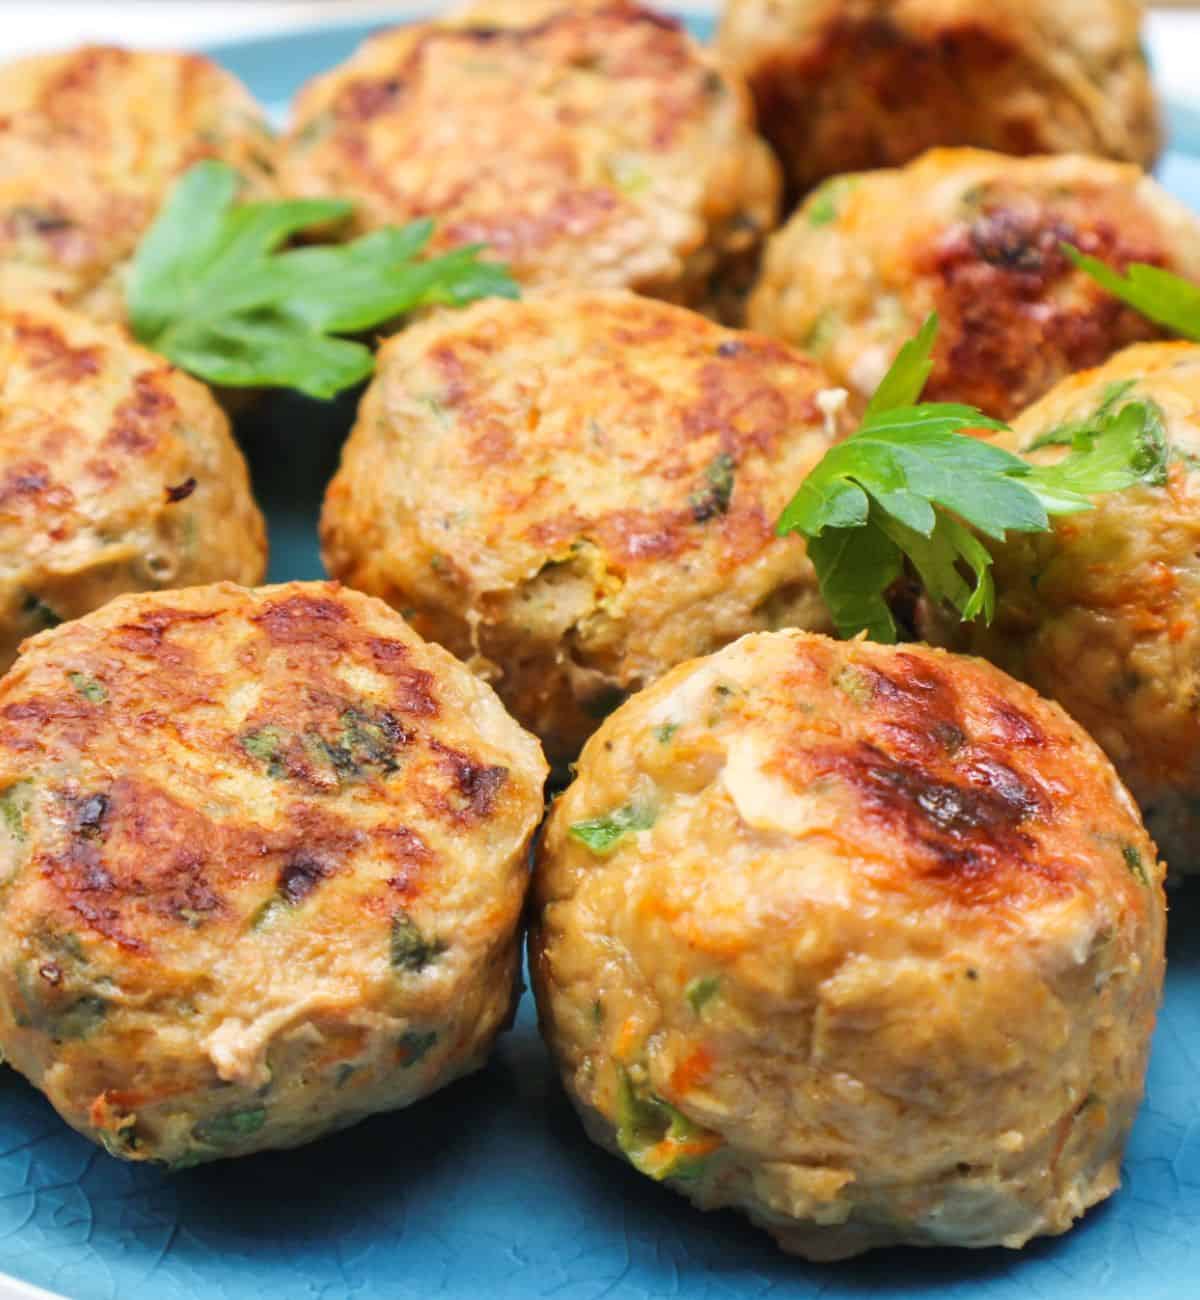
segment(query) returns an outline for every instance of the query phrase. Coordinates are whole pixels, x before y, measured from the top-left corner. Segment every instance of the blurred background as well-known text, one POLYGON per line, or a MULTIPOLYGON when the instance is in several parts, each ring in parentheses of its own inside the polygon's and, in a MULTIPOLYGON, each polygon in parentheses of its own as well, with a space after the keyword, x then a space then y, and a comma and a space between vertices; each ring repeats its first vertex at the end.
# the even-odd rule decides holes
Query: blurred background
MULTIPOLYGON (((132 45, 172 47, 205 45, 320 24, 335 24, 409 17, 449 8, 451 0, 89 0, 59 1, 0 0, 0 59, 73 44, 83 40, 115 41, 132 45)), ((1191 101, 1200 106, 1200 86, 1195 71, 1200 62, 1200 0, 1162 0, 1149 6, 1148 37, 1161 88, 1177 103, 1191 101)), ((715 13, 720 0, 657 0, 661 7, 696 13, 715 13)))
MULTIPOLYGON (((0 58, 90 39, 117 40, 135 45, 188 45, 217 42, 324 22, 349 22, 433 12, 450 7, 449 0, 89 0, 76 0, 72 3, 31 3, 27 0, 0 0, 0 58)), ((1200 101, 1200 88, 1191 90, 1200 49, 1200 4, 1193 0, 1161 0, 1151 8, 1151 43, 1169 92, 1187 89, 1200 101)), ((694 13, 715 13, 720 0, 658 0, 664 8, 686 9, 694 13)))

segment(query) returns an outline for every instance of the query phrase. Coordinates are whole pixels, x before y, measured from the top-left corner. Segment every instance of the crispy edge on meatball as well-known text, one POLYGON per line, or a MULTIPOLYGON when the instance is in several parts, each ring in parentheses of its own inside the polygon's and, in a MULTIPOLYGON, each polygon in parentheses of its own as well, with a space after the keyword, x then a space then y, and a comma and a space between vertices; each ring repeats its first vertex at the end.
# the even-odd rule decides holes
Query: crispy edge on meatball
POLYGON ((435 218, 434 249, 485 243, 527 288, 628 288, 732 318, 740 316, 763 238, 778 220, 780 181, 778 163, 754 129, 752 103, 740 79, 725 73, 676 21, 634 3, 607 3, 529 13, 475 11, 436 23, 399 28, 373 37, 348 62, 310 83, 298 98, 282 153, 284 188, 297 195, 347 194, 359 203, 349 233, 430 216, 435 218))
POLYGON ((482 1063, 514 1006, 519 966, 518 922, 528 878, 527 846, 541 815, 545 764, 536 741, 514 724, 492 692, 442 649, 425 644, 386 605, 332 584, 304 583, 250 591, 227 584, 162 595, 122 597, 89 617, 38 636, 0 687, 0 1040, 6 1059, 44 1091, 68 1123, 123 1158, 185 1164, 304 1142, 381 1110, 404 1106, 482 1063))
POLYGON ((591 1137, 705 1208, 740 1207, 789 1250, 821 1260, 887 1244, 1020 1246, 1034 1235, 1059 1232, 1118 1186, 1121 1153, 1139 1102, 1164 969, 1164 873, 1128 794, 1098 747, 1058 708, 984 662, 912 645, 897 648, 787 632, 749 636, 713 656, 678 667, 612 715, 584 749, 575 782, 553 807, 538 854, 530 960, 541 1025, 591 1137))
POLYGON ((251 490, 246 464, 219 404, 202 384, 131 341, 122 331, 43 301, 29 305, 0 303, 0 643, 0 669, 9 667, 24 637, 86 613, 123 592, 194 585, 225 579, 252 585, 263 578, 267 561, 266 527, 251 490))
POLYGON ((842 416, 825 414, 820 398, 829 385, 817 365, 773 340, 720 328, 694 313, 627 294, 591 293, 513 303, 492 301, 415 326, 387 342, 325 503, 321 532, 328 572, 401 608, 421 633, 441 643, 488 675, 514 714, 539 735, 556 763, 569 762, 603 715, 670 666, 754 630, 780 626, 831 627, 804 546, 775 536, 774 522, 801 480, 845 427, 842 416))
POLYGON ((1019 160, 975 150, 936 150, 901 169, 838 178, 817 191, 768 245, 762 272, 749 304, 748 324, 811 352, 837 380, 864 397, 870 395, 901 346, 934 310, 942 321, 933 373, 926 392, 930 400, 966 401, 999 418, 1011 418, 1069 373, 1099 363, 1124 346, 1163 334, 1140 314, 1111 297, 1072 265, 1061 247, 1068 242, 1121 268, 1137 260, 1200 279, 1200 227, 1195 216, 1135 167, 1071 155, 1019 160))
POLYGON ((274 143, 264 113, 240 81, 210 60, 194 54, 136 51, 108 46, 86 46, 66 53, 28 57, 0 66, 0 296, 16 301, 47 294, 98 319, 125 322, 125 281, 129 261, 175 180, 192 164, 211 157, 228 163, 242 175, 249 197, 271 197, 274 192, 274 143))
POLYGON ((993 545, 998 608, 991 626, 960 624, 926 605, 922 621, 926 634, 986 656, 1064 706, 1102 744, 1141 805, 1149 827, 1175 873, 1200 870, 1200 345, 1158 342, 1129 348, 1098 369, 1068 378, 1017 420, 1011 433, 996 436, 999 444, 1044 465, 1064 456, 1073 429, 1102 416, 1139 420, 1150 457, 1162 466, 1152 481, 1095 499, 1093 510, 1053 521, 1051 532, 1011 538, 1005 545, 993 545))
POLYGON ((749 81, 764 132, 778 152, 796 197, 831 175, 905 163, 929 148, 948 145, 976 146, 1016 155, 1063 153, 1093 154, 1150 166, 1163 144, 1159 111, 1141 42, 1142 6, 1135 0, 930 0, 869 0, 849 5, 843 0, 727 0, 718 42, 719 53, 749 81))

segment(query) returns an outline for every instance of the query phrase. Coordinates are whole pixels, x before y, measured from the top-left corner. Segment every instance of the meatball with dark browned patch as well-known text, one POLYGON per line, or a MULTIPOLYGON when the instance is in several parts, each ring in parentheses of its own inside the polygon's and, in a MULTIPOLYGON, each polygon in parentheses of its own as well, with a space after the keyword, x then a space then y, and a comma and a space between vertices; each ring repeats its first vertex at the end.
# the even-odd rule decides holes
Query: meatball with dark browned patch
POLYGON ((905 163, 933 146, 973 146, 1019 155, 1077 152, 1151 165, 1162 145, 1159 113, 1140 38, 1141 0, 726 0, 718 48, 729 64, 748 79, 758 107, 764 132, 778 151, 794 194, 801 194, 830 175, 905 163))
POLYGON ((251 491, 247 469, 222 410, 205 386, 134 343, 119 329, 45 303, 14 302, 0 302, 0 671, 9 666, 25 636, 89 612, 118 594, 228 580, 251 584, 262 581, 268 556, 264 523, 251 491))
POLYGON ((302 1143, 381 1110, 404 1106, 481 1064, 512 1009, 518 970, 518 922, 527 880, 526 849, 541 815, 545 765, 537 742, 510 719, 491 690, 443 650, 425 644, 386 605, 330 584, 314 583, 250 590, 226 584, 160 595, 131 595, 29 642, 0 687, 0 1044, 5 1058, 44 1092, 66 1121, 119 1157, 181 1165, 302 1143))
POLYGON ((688 35, 680 22, 624 0, 603 4, 473 5, 465 14, 374 35, 350 60, 314 81, 299 96, 282 153, 282 182, 291 195, 348 197, 358 204, 347 234, 428 217, 435 219, 434 251, 485 243, 527 289, 567 287, 625 288, 731 316, 739 311, 763 237, 778 219, 779 173, 770 149, 755 132, 748 91, 688 35))
POLYGON ((516 303, 495 300, 417 324, 386 343, 323 509, 322 544, 330 574, 391 602, 425 635, 440 642, 489 677, 516 717, 542 738, 554 762, 569 762, 606 712, 679 661, 718 648, 747 631, 786 626, 826 629, 831 625, 804 547, 775 537, 775 521, 803 478, 844 429, 828 379, 817 365, 776 341, 719 327, 698 314, 630 294, 578 293, 516 303))
POLYGON ((1164 973, 1164 872, 1132 800, 1098 746, 1059 708, 986 663, 919 646, 892 647, 786 632, 747 636, 719 653, 675 668, 612 715, 583 750, 575 781, 553 807, 536 863, 531 965, 542 1025, 571 1098, 594 1140, 704 1208, 738 1208, 790 1250, 824 1260, 892 1244, 1019 1247, 1037 1235, 1060 1233, 1118 1186, 1123 1148, 1137 1110, 1164 973))
POLYGON ((1143 316, 1109 296, 1070 262, 1062 246, 1070 243, 1121 268, 1132 262, 1152 263, 1193 279, 1200 278, 1200 221, 1137 168, 1083 157, 1017 159, 971 150, 936 150, 902 169, 839 177, 820 188, 770 242, 748 312, 749 325, 809 351, 844 385, 863 396, 871 394, 901 346, 934 311, 942 326, 927 394, 928 399, 967 402, 998 418, 1010 418, 1070 373, 1100 363, 1127 344, 1162 336, 1143 316))

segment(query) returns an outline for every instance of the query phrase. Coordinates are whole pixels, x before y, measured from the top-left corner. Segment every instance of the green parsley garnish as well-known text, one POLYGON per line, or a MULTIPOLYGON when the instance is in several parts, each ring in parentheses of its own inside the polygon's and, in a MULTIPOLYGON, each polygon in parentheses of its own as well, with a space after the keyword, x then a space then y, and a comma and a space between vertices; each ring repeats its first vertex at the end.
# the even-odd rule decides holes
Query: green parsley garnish
POLYGON ((995 597, 991 555, 974 530, 999 542, 1010 532, 1047 532, 1050 517, 1091 509, 1091 494, 1121 490, 1140 481, 1161 481, 1166 451, 1161 423, 1147 417, 1148 404, 1132 403, 1072 432, 1070 453, 1055 465, 1034 466, 994 444, 965 434, 962 430, 1000 430, 1007 427, 971 407, 957 404, 918 404, 931 368, 938 319, 932 315, 916 338, 904 346, 870 402, 858 431, 829 451, 804 482, 777 522, 778 534, 803 534, 828 608, 843 637, 866 631, 875 641, 895 642, 898 631, 885 594, 909 562, 931 598, 951 605, 964 621, 993 615, 995 597))
POLYGON ((705 1006, 720 991, 721 981, 719 976, 702 976, 691 980, 686 987, 685 996, 695 1014, 699 1016, 705 1006))
POLYGON ((265 1107, 250 1107, 214 1115, 193 1127, 192 1136, 200 1142, 214 1146, 224 1146, 237 1144, 245 1138, 253 1135, 262 1129, 268 1116, 265 1107))
POLYGON ((401 1036, 397 1044, 399 1062, 402 1068, 410 1068, 420 1063, 435 1045, 438 1037, 436 1031, 421 1032, 417 1031, 408 1031, 401 1036))
POLYGON ((689 495, 689 503, 693 517, 698 522, 705 522, 714 517, 728 512, 735 484, 736 462, 729 453, 723 452, 715 456, 704 471, 705 485, 689 495))
POLYGON ((1133 845, 1125 844, 1122 847, 1122 854, 1126 867, 1143 886, 1149 884, 1149 878, 1139 852, 1133 845))
POLYGON ((1143 263, 1130 264, 1124 275, 1101 260, 1086 254, 1068 244, 1063 244, 1063 250, 1073 263, 1110 293, 1156 323, 1187 339, 1200 342, 1200 285, 1161 268, 1143 263))
POLYGON ((688 1179, 698 1176, 721 1143, 717 1135, 693 1123, 676 1108, 656 1095, 640 1096, 626 1071, 618 1067, 617 1124, 617 1143, 629 1162, 641 1172, 658 1181, 670 1178, 688 1179))
POLYGON ((21 781, 10 786, 0 794, 0 820, 14 838, 21 840, 25 839, 26 828, 25 821, 32 795, 32 784, 27 781, 21 781))
POLYGON ((584 844, 591 852, 599 856, 606 856, 614 850, 626 835, 651 828, 656 822, 656 813, 651 807, 631 802, 602 817, 574 823, 569 829, 570 836, 584 844))
POLYGON ((267 765, 267 774, 273 778, 282 775, 285 769, 281 753, 285 741, 278 727, 269 725, 245 734, 239 738, 240 746, 247 755, 267 765))
POLYGON ((225 387, 288 387, 324 399, 369 377, 375 362, 366 344, 337 336, 359 334, 425 306, 462 306, 487 296, 517 297, 517 287, 502 264, 480 260, 481 246, 467 246, 439 257, 419 258, 434 229, 429 219, 378 230, 346 244, 279 250, 297 233, 347 219, 353 205, 335 198, 238 203, 239 175, 227 164, 205 160, 182 176, 135 254, 127 295, 130 321, 138 340, 198 377, 225 387))
POLYGON ((108 692, 104 685, 96 679, 79 672, 72 672, 67 675, 71 683, 79 695, 90 703, 97 704, 104 703, 108 697, 108 692))
POLYGON ((402 911, 393 916, 390 944, 390 963, 394 969, 415 972, 421 972, 445 951, 445 944, 440 941, 428 939, 408 914, 402 911))

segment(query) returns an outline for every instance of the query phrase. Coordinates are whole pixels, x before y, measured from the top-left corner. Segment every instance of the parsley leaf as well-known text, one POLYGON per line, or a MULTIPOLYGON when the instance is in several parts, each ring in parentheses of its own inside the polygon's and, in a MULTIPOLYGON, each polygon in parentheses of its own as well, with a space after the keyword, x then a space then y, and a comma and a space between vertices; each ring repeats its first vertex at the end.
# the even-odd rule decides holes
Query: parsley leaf
POLYGON ((1190 340, 1200 341, 1200 286, 1171 272, 1143 263, 1131 264, 1124 275, 1099 259, 1083 253, 1069 244, 1063 244, 1063 251, 1077 267, 1085 272, 1112 295, 1131 306, 1156 323, 1190 340))
POLYGON ((628 834, 652 828, 657 820, 654 809, 634 803, 629 803, 604 816, 572 824, 569 828, 569 835, 582 843, 593 853, 599 856, 608 856, 628 834))
POLYGON ((995 599, 991 555, 977 533, 1001 542, 1009 532, 1047 531, 1050 517, 1090 509, 1092 494, 1119 490, 1140 481, 1160 482, 1165 471, 1166 441, 1161 415, 1151 402, 1118 403, 1128 390, 1116 393, 1093 417, 1063 433, 1071 451, 1056 464, 1037 467, 991 443, 963 434, 963 430, 1000 430, 1006 427, 969 406, 918 402, 931 370, 938 320, 931 316, 916 338, 904 346, 870 402, 858 431, 829 451, 802 484, 776 524, 780 536, 798 532, 806 538, 823 597, 842 636, 865 632, 877 641, 895 642, 897 627, 887 599, 888 590, 909 563, 931 597, 952 606, 964 620, 992 617, 995 599))
POLYGON ((502 264, 480 261, 480 246, 468 246, 428 260, 418 257, 431 238, 434 225, 428 220, 376 231, 347 244, 279 250, 299 232, 346 219, 353 205, 333 199, 238 203, 239 175, 226 164, 208 160, 191 168, 179 181, 136 252, 127 291, 130 322, 138 339, 176 364, 211 383, 229 387, 285 386, 324 399, 367 378, 375 367, 371 349, 363 343, 336 335, 356 334, 430 305, 462 306, 486 296, 517 297, 517 287, 502 264))

